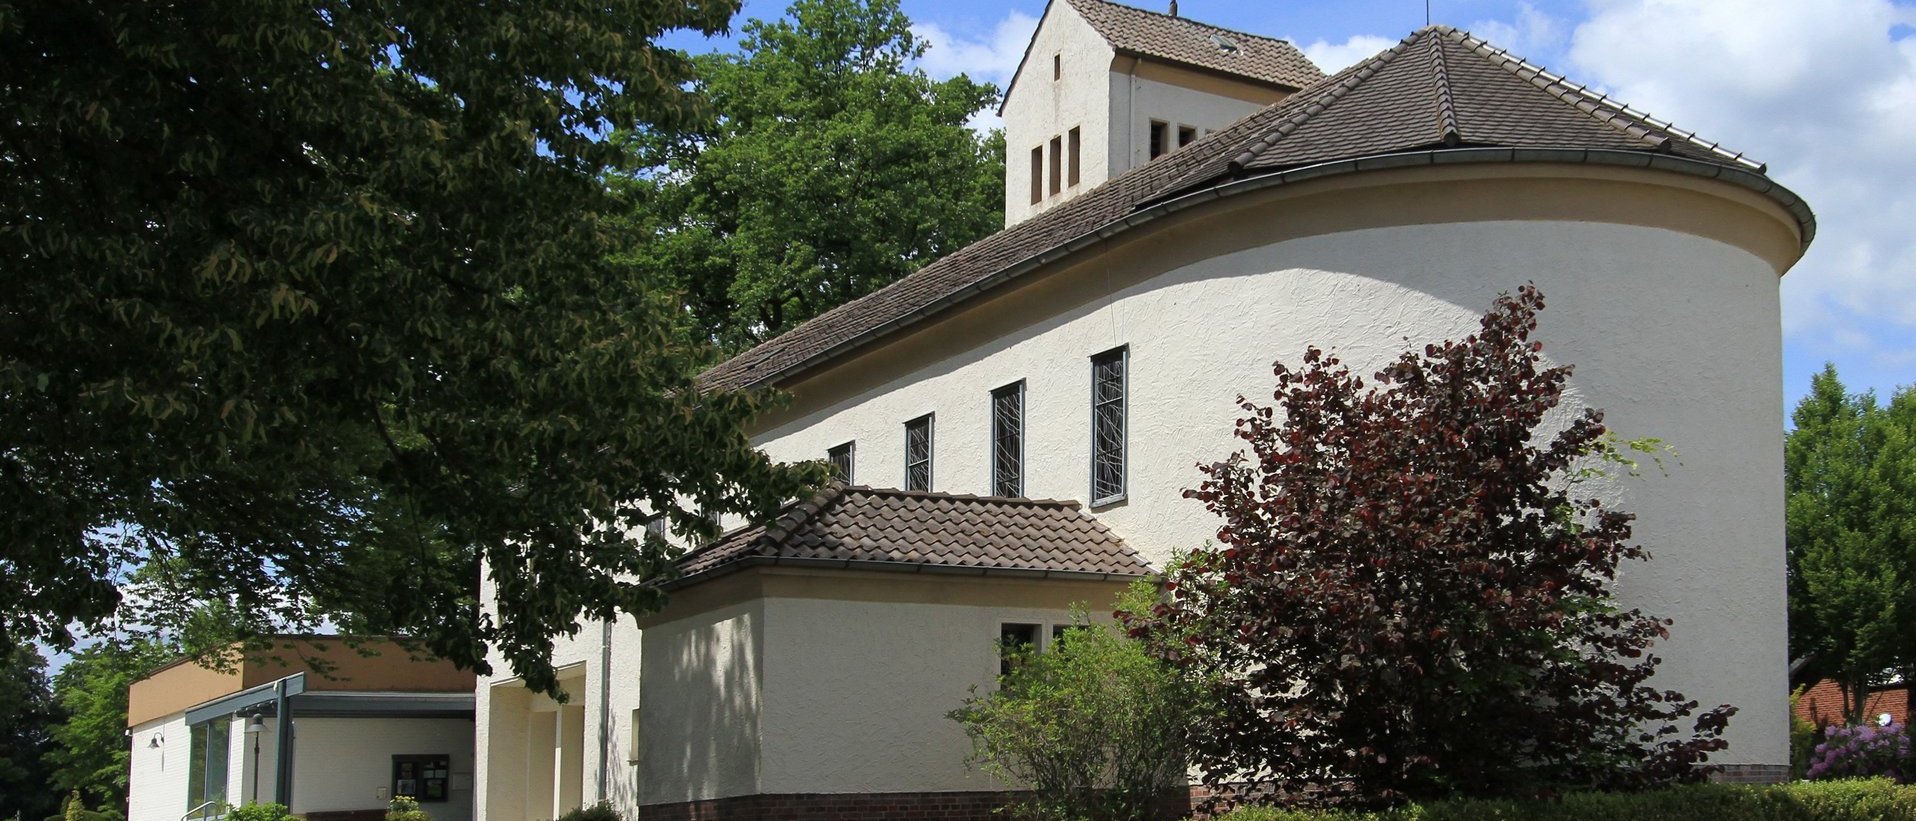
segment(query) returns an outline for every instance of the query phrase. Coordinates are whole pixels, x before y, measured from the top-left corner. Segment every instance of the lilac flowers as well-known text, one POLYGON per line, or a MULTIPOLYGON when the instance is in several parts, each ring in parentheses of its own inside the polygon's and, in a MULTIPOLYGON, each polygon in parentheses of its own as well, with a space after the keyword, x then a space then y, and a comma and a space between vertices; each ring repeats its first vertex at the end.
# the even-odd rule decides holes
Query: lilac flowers
POLYGON ((1891 723, 1885 726, 1832 726, 1827 728, 1824 740, 1813 748, 1806 776, 1813 780, 1881 776, 1905 783, 1906 764, 1912 752, 1911 737, 1904 726, 1891 723))

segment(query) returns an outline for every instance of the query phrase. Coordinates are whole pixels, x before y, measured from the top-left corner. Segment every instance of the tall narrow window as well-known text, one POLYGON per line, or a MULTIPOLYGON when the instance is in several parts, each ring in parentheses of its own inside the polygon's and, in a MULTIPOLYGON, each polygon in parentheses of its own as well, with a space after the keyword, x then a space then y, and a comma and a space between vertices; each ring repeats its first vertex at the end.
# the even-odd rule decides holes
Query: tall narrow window
POLYGON ((1168 124, 1162 121, 1150 121, 1149 142, 1150 159, 1155 159, 1168 152, 1168 124))
POLYGON ((188 788, 187 805, 194 818, 214 818, 222 815, 227 796, 228 768, 231 722, 230 718, 222 717, 191 727, 189 733, 188 788))
POLYGON ((933 416, 928 414, 906 423, 905 460, 905 490, 930 491, 932 482, 933 416))
POLYGON ((1059 194, 1062 189, 1062 137, 1054 137, 1049 141, 1050 153, 1049 186, 1051 195, 1059 194))
POLYGON ((846 484, 851 484, 854 480, 854 470, 855 442, 847 442, 835 447, 830 448, 828 452, 828 463, 833 479, 846 484))
POLYGON ((1053 77, 1054 81, 1061 79, 1062 75, 1061 58, 1061 54, 1054 54, 1053 63, 1053 77))
POLYGON ((1024 446, 1024 381, 1020 381, 991 392, 992 427, 992 494, 996 496, 1016 497, 1024 495, 1023 474, 1024 446))
POLYGON ((641 746, 642 742, 641 727, 641 708, 635 708, 630 711, 630 718, 627 760, 629 765, 636 766, 641 763, 641 746))
POLYGON ((1073 186, 1079 185, 1081 181, 1081 131, 1079 127, 1074 127, 1068 131, 1068 185, 1073 186))
POLYGON ((1121 500, 1125 494, 1126 407, 1126 371, 1127 349, 1122 347, 1092 357, 1092 408, 1091 503, 1096 506, 1121 500))
POLYGON ((1197 128, 1189 126, 1180 126, 1178 132, 1178 147, 1182 148, 1197 140, 1198 135, 1197 128))
POLYGON ((1032 148, 1030 159, 1030 196, 1032 204, 1039 204, 1043 198, 1043 146, 1032 148))

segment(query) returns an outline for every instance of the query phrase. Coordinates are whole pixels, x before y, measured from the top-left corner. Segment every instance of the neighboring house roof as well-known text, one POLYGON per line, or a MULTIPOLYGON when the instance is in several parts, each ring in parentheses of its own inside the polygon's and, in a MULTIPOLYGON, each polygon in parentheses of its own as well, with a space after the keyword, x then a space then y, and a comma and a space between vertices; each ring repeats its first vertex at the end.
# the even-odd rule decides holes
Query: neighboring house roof
POLYGON ((677 587, 725 572, 764 563, 923 572, 936 571, 1072 577, 1140 577, 1153 570, 1109 528, 1081 510, 1076 502, 964 495, 835 485, 809 500, 789 506, 769 525, 740 528, 678 559, 677 587))
POLYGON ((1265 84, 1299 90, 1324 77, 1324 73, 1290 43, 1283 40, 1224 29, 1183 18, 1098 0, 1068 0, 1073 8, 1120 54, 1143 56, 1240 77, 1265 84))
POLYGON ((735 389, 771 385, 875 342, 1077 250, 1171 212, 1230 192, 1379 168, 1446 163, 1561 162, 1651 167, 1725 180, 1767 195, 1797 216, 1805 246, 1814 233, 1814 217, 1797 196, 1763 176, 1764 166, 1533 66, 1464 31, 1440 26, 1422 29, 1391 48, 1170 154, 1139 166, 1057 206, 967 246, 880 290, 834 308, 703 373, 700 382, 707 389, 735 389))

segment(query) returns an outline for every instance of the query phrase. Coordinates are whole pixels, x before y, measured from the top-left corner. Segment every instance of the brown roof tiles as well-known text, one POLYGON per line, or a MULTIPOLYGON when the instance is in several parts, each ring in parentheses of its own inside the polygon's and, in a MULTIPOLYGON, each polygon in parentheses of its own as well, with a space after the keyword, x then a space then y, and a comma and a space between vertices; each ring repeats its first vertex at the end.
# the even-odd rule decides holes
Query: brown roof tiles
POLYGON ((1814 216, 1792 193, 1761 178, 1765 167, 1519 60, 1464 31, 1430 26, 1378 54, 1187 146, 1122 174, 1058 206, 961 249, 880 290, 844 304, 704 372, 700 383, 708 389, 738 389, 772 384, 784 376, 829 360, 973 297, 1122 226, 1120 221, 1163 201, 1249 177, 1362 159, 1433 152, 1510 160, 1514 151, 1484 153, 1486 149, 1528 149, 1561 154, 1570 162, 1584 157, 1643 155, 1642 166, 1660 156, 1684 159, 1691 173, 1730 177, 1769 195, 1797 214, 1807 243, 1814 230, 1814 216))
POLYGON ((835 485, 812 499, 788 507, 769 525, 740 528, 679 559, 677 586, 754 564, 785 563, 914 570, 937 569, 959 571, 1136 577, 1151 574, 1151 568, 1111 530, 1081 510, 1076 502, 976 496, 835 485))
POLYGON ((1156 58, 1293 90, 1302 88, 1322 78, 1325 74, 1288 41, 1223 29, 1198 22, 1100 0, 1068 0, 1073 7, 1118 53, 1156 58))

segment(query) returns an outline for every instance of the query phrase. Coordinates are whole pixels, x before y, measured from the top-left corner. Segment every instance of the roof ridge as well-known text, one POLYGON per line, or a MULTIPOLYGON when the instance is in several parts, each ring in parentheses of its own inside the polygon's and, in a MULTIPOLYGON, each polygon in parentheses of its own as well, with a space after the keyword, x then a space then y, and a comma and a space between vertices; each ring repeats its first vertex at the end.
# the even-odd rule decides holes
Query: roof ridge
POLYGON ((1077 500, 955 493, 942 491, 901 489, 866 486, 848 486, 846 492, 913 498, 940 499, 963 501, 978 501, 1040 507, 1057 507, 1078 510, 1082 505, 1077 500))
POLYGON ((1288 39, 1233 29, 1193 19, 1120 3, 1109 0, 1066 0, 1074 6, 1081 2, 1091 2, 1188 24, 1230 34, 1272 42, 1283 43, 1296 47, 1296 43, 1288 39))
POLYGON ((1660 151, 1668 151, 1673 137, 1732 163, 1760 173, 1766 173, 1767 165, 1748 158, 1743 152, 1733 152, 1722 148, 1720 142, 1705 142, 1694 133, 1612 99, 1608 95, 1592 92, 1587 84, 1574 84, 1566 77, 1549 71, 1466 30, 1443 27, 1447 37, 1499 67, 1549 93, 1594 119, 1660 151))
POLYGON ((1461 135, 1457 123, 1455 106, 1447 70, 1447 64, 1442 45, 1442 36, 1430 38, 1430 47, 1434 85, 1438 100, 1438 116, 1441 142, 1446 146, 1455 147, 1461 142, 1461 135))
MULTIPOLYGON (((1419 35, 1413 34, 1366 60, 1324 79, 1321 83, 1328 86, 1318 97, 1302 105, 1299 110, 1283 118, 1265 135, 1246 145, 1227 165, 1233 173, 1240 172, 1260 154, 1300 127, 1312 117, 1327 109, 1373 75, 1402 52, 1419 35)), ((1274 109, 1300 98, 1313 89, 1308 88, 1270 107, 1274 109)))

